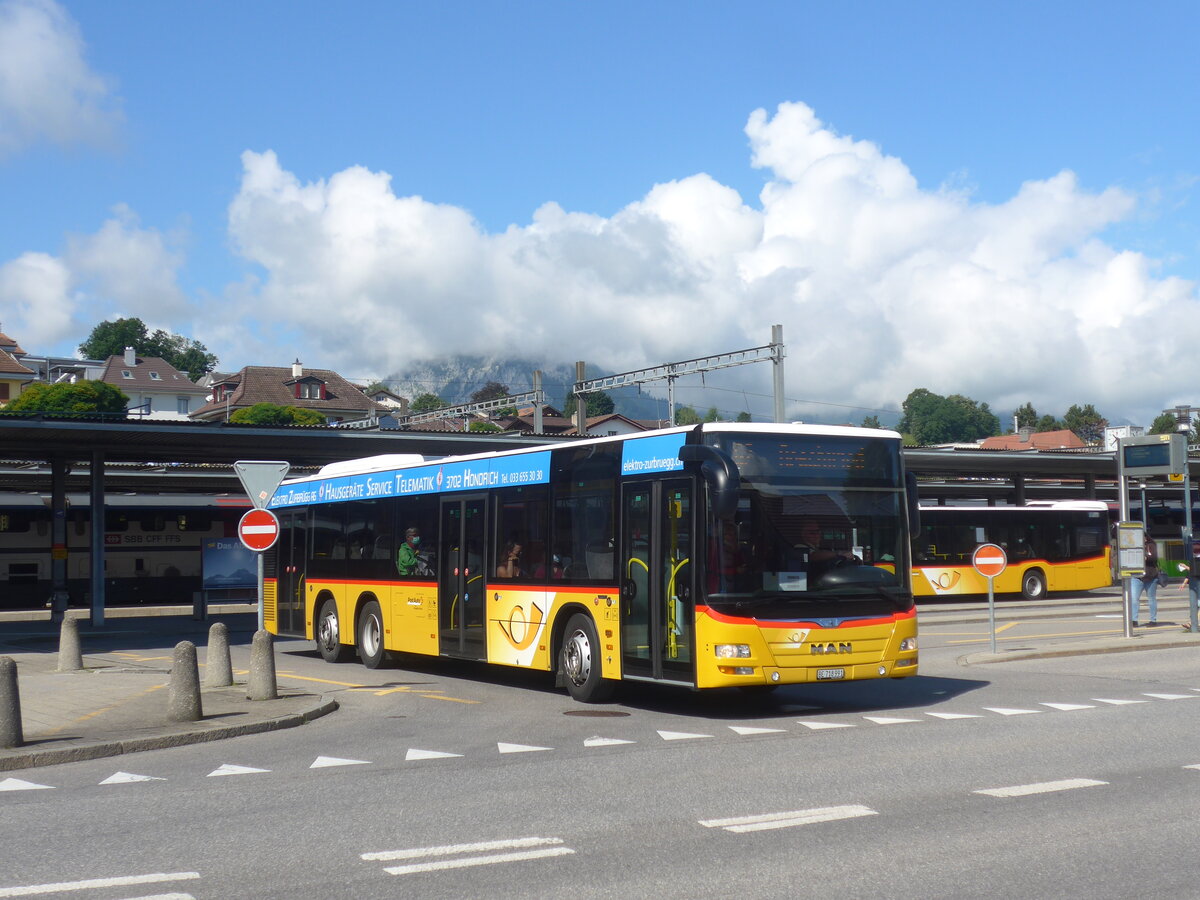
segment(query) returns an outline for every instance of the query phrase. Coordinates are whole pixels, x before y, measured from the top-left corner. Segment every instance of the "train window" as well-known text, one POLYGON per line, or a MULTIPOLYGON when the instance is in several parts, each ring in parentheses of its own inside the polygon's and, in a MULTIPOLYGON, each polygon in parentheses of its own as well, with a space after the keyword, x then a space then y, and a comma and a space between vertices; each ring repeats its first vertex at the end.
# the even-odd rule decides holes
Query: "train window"
POLYGON ((33 584, 37 582, 38 578, 38 565, 35 561, 26 563, 10 563, 8 566, 8 580, 10 584, 33 584))
POLYGON ((125 512, 110 510, 105 510, 105 531, 122 533, 128 531, 129 524, 128 517, 125 512))
POLYGON ((165 531, 165 516, 160 513, 144 513, 139 517, 141 529, 143 533, 155 533, 165 531))
POLYGON ((0 513, 0 533, 21 533, 31 531, 32 516, 29 512, 19 511, 4 513, 0 513))

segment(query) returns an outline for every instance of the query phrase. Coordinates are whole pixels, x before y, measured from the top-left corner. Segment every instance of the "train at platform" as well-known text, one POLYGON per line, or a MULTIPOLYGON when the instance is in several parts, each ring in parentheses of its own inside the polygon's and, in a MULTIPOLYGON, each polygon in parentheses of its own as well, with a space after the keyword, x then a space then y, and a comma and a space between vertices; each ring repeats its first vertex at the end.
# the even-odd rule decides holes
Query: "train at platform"
MULTIPOLYGON (((246 498, 182 495, 111 495, 105 498, 104 527, 104 588, 106 605, 191 603, 195 592, 205 590, 204 560, 238 556, 237 522, 250 505, 246 498)), ((45 609, 53 592, 53 514, 45 497, 32 493, 0 494, 0 609, 45 609)), ((67 494, 65 533, 66 586, 72 607, 90 604, 92 518, 88 494, 67 494)), ((222 576, 232 592, 234 583, 244 586, 244 577, 236 576, 237 566, 222 576)))

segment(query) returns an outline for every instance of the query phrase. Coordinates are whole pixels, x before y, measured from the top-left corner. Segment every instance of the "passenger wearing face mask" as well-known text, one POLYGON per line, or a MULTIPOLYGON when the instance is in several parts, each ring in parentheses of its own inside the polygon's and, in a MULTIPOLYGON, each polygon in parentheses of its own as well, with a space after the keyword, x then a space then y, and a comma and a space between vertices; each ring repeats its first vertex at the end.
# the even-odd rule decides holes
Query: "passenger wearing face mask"
POLYGON ((403 576, 418 574, 418 569, 424 567, 424 562, 419 555, 420 536, 419 529, 410 526, 405 533, 405 540, 399 547, 396 557, 396 567, 399 574, 403 576))

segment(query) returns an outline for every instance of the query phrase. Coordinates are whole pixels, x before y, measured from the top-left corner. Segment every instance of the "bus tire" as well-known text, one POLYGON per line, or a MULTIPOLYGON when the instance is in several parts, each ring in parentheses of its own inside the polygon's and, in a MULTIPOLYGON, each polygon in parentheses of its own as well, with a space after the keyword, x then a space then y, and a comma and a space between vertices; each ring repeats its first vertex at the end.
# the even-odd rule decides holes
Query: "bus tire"
POLYGON ((612 696, 616 684, 602 678, 600 664, 600 645, 595 626, 590 616, 577 612, 568 621, 559 653, 559 669, 571 697, 577 701, 587 703, 604 702, 612 696))
POLYGON ((331 663, 338 663, 347 659, 349 647, 341 641, 341 631, 336 602, 331 597, 323 603, 317 617, 315 637, 317 648, 324 660, 331 663))
POLYGON ((1023 574, 1021 584, 1023 598, 1030 600, 1040 600, 1045 598, 1047 594, 1046 577, 1040 569, 1029 569, 1023 574))
POLYGON ((358 651, 360 659, 364 666, 370 669, 380 668, 387 656, 384 647, 384 633, 381 610, 378 602, 373 600, 365 604, 358 617, 358 651))

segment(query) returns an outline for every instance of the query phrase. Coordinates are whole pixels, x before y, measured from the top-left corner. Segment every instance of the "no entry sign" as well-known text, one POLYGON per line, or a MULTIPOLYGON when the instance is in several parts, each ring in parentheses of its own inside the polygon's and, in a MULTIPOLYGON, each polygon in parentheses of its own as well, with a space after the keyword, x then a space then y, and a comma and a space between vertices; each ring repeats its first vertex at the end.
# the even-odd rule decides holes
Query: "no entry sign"
POLYGON ((986 577, 992 578, 1001 574, 1006 569, 1007 561, 1004 549, 998 545, 989 543, 978 546, 972 557, 972 563, 977 572, 986 577))
POLYGON ((273 512, 263 509, 251 509, 239 520, 238 535, 241 541, 248 549, 259 552, 269 549, 278 539, 280 528, 278 519, 273 512))

